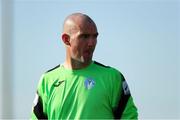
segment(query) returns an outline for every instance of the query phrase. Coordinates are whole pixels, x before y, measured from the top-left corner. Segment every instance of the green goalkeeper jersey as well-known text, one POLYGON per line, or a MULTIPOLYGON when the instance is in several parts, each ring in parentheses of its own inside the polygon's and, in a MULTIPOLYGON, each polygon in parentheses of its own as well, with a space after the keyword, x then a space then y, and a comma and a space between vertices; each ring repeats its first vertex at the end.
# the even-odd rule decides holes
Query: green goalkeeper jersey
POLYGON ((111 67, 105 66, 97 62, 93 61, 89 66, 83 69, 78 70, 74 70, 66 69, 63 65, 59 65, 56 67, 43 74, 39 82, 36 96, 31 117, 33 119, 120 119, 118 118, 125 119, 137 119, 138 115, 137 113, 137 109, 133 102, 128 86, 122 74, 117 70, 111 67))

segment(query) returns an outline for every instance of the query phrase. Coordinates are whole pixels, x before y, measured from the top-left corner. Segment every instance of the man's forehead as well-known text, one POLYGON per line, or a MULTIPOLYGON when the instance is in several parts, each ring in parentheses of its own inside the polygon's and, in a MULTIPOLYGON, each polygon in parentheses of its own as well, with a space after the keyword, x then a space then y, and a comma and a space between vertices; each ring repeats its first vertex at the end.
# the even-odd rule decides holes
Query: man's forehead
POLYGON ((85 34, 97 34, 98 32, 96 26, 92 25, 83 25, 79 26, 79 32, 85 34))
POLYGON ((78 25, 80 29, 84 29, 87 30, 85 29, 97 30, 97 28, 95 24, 86 22, 82 22, 84 23, 81 23, 78 25))
POLYGON ((96 25, 92 19, 88 16, 83 14, 74 14, 68 17, 67 18, 65 21, 64 25, 64 29, 68 30, 70 33, 78 32, 79 31, 85 33, 83 32, 87 33, 91 33, 94 32, 92 33, 97 33, 97 29, 96 25))

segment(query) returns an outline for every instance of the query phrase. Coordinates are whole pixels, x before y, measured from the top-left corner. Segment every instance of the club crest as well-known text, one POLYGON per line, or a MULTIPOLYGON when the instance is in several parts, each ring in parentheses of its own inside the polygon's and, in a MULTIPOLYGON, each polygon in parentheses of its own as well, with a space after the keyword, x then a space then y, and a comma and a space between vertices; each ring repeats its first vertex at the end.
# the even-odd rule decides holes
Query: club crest
POLYGON ((86 78, 84 82, 84 83, 86 89, 90 89, 94 87, 95 83, 95 81, 91 78, 86 78))

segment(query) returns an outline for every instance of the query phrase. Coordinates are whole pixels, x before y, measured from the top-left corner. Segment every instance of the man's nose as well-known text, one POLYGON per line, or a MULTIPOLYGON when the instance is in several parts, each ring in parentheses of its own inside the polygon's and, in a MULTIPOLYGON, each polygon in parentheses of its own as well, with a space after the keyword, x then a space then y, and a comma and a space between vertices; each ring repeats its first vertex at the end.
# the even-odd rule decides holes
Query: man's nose
POLYGON ((96 39, 92 37, 90 37, 88 41, 88 46, 92 46, 96 45, 96 39))

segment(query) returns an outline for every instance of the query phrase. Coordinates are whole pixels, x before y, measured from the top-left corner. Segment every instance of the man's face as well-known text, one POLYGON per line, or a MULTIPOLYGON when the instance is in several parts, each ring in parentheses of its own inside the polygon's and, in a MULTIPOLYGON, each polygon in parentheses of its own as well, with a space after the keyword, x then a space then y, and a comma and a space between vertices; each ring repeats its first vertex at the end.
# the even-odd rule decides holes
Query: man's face
POLYGON ((74 33, 70 35, 70 52, 69 50, 71 58, 71 59, 84 63, 90 63, 92 59, 93 53, 97 42, 97 38, 98 34, 96 26, 92 23, 84 23, 79 25, 79 29, 77 29, 74 33))

